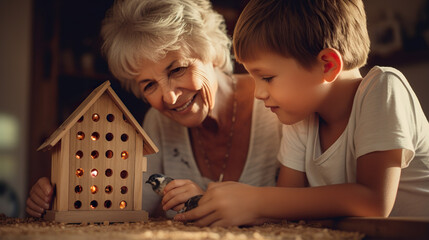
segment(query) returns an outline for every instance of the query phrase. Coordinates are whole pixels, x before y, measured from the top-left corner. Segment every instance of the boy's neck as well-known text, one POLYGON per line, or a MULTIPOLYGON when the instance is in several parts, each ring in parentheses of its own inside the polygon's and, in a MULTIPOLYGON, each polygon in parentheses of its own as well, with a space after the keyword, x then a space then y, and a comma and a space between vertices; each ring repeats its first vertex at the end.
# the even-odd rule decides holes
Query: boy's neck
POLYGON ((354 97, 357 89, 362 79, 361 75, 358 68, 346 71, 342 71, 337 78, 332 84, 326 97, 318 109, 318 113, 324 125, 328 127, 338 125, 342 126, 344 123, 347 125, 349 119, 353 104, 354 97))

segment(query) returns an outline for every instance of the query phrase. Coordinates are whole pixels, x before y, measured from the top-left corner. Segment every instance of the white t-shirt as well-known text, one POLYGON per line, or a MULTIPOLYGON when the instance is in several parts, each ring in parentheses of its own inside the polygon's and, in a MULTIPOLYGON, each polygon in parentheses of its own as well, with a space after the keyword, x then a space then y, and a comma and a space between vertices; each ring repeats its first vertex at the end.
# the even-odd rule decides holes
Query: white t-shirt
POLYGON ((310 186, 317 186, 356 182, 356 162, 359 157, 372 152, 396 149, 403 149, 402 169, 396 201, 390 216, 429 216, 429 125, 417 98, 405 77, 398 71, 392 68, 382 67, 374 67, 361 82, 355 95, 352 110, 347 127, 339 138, 322 154, 318 133, 319 124, 317 115, 312 115, 307 119, 293 125, 283 127, 283 136, 278 158, 281 163, 290 168, 306 173, 310 186))
MULTIPOLYGON (((197 183, 204 191, 211 180, 201 176, 194 157, 187 128, 166 117, 154 109, 150 109, 145 117, 143 127, 149 136, 160 150, 157 154, 148 155, 148 167, 147 172, 143 173, 144 182, 152 173, 162 173, 175 179, 189 179, 197 183)), ((256 186, 274 186, 276 183, 276 176, 279 166, 276 156, 280 145, 281 135, 281 125, 276 116, 265 107, 263 102, 259 100, 254 100, 253 107, 250 138, 246 162, 242 174, 239 179, 240 182, 256 186)), ((149 184, 143 184, 143 209, 151 213, 160 203, 161 199, 153 191, 149 184)))

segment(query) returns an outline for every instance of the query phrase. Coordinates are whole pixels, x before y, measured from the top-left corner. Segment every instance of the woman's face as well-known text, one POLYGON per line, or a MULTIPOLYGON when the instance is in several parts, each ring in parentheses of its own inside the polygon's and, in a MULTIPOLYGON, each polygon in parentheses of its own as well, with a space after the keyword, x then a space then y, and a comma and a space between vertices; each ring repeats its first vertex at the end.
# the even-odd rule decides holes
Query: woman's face
POLYGON ((142 95, 149 103, 152 107, 156 109, 166 116, 186 127, 192 127, 200 125, 212 109, 215 103, 215 96, 218 85, 213 65, 211 62, 205 63, 198 59, 186 57, 179 52, 169 52, 166 57, 157 62, 146 60, 142 61, 142 69, 139 76, 135 79, 142 95))

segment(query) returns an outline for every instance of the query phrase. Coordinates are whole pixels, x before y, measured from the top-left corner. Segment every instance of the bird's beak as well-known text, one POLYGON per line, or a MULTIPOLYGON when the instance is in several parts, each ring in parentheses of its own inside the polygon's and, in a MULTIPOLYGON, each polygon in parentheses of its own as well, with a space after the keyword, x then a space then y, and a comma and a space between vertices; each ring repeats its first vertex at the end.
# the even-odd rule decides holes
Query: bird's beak
POLYGON ((150 181, 148 180, 144 183, 146 183, 150 184, 150 181))

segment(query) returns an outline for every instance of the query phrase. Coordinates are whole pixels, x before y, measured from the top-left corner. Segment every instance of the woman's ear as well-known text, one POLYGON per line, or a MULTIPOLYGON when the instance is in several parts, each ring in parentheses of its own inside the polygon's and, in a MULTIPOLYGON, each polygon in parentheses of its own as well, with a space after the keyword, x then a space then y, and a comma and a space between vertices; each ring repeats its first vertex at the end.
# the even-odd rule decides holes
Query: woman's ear
POLYGON ((318 60, 322 65, 324 69, 323 70, 324 78, 326 82, 331 82, 335 81, 338 76, 341 72, 343 67, 343 64, 342 57, 338 50, 331 48, 326 48, 321 51, 318 55, 318 60))

